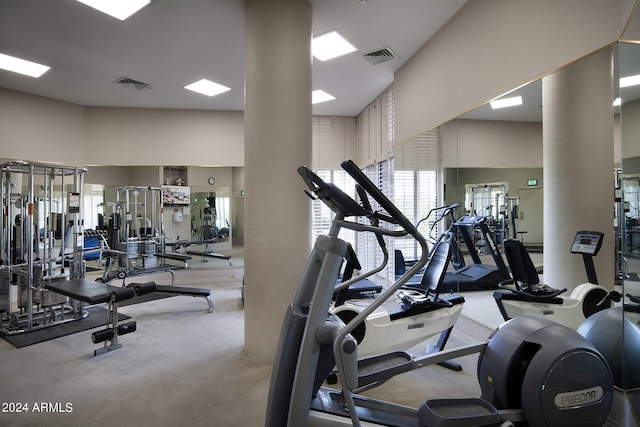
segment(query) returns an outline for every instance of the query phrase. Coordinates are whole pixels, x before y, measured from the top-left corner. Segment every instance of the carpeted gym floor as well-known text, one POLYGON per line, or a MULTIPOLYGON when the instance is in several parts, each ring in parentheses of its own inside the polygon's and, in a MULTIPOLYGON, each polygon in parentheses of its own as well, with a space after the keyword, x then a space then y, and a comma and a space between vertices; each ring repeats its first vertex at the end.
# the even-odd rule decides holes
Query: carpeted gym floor
MULTIPOLYGON (((119 312, 137 321, 137 332, 121 337, 124 348, 93 358, 93 350, 101 345, 91 343, 91 329, 17 349, 5 340, 0 340, 0 404, 25 404, 29 412, 0 411, 0 426, 52 426, 117 425, 122 427, 167 426, 263 426, 271 365, 244 357, 244 311, 241 303, 242 273, 240 254, 233 258, 234 267, 222 264, 220 269, 208 270, 201 278, 194 267, 195 278, 188 286, 209 287, 215 311, 211 314, 204 299, 180 296, 120 307, 119 312), (42 404, 51 411, 35 411, 42 404)), ((463 372, 453 372, 439 366, 432 366, 400 375, 378 388, 367 392, 369 396, 383 398, 407 405, 418 406, 425 398, 478 396, 479 390, 476 377, 476 355, 457 360, 463 364, 463 372)), ((484 340, 501 318, 489 291, 465 294, 467 303, 447 347, 484 340), (469 318, 479 318, 482 312, 485 316, 477 322, 469 318)), ((413 352, 419 353, 425 347, 417 346, 413 352)))

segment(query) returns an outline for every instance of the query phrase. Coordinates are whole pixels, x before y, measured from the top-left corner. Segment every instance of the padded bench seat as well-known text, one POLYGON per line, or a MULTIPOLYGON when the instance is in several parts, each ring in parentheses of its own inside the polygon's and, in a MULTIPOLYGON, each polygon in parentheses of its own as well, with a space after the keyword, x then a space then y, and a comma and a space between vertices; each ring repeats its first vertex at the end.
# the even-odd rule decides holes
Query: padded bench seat
POLYGON ((112 294, 116 294, 116 300, 119 301, 135 297, 135 292, 131 289, 122 288, 103 283, 82 278, 84 279, 76 279, 65 281, 59 281, 47 283, 44 288, 52 291, 92 305, 109 302, 112 298, 112 294))
POLYGON ((187 254, 195 255, 200 256, 206 257, 223 259, 227 260, 231 259, 231 256, 210 252, 191 251, 187 251, 187 254))
POLYGON ((214 312, 214 306, 210 298, 211 293, 210 289, 204 288, 195 288, 179 286, 167 285, 156 285, 155 291, 159 293, 167 293, 177 295, 187 296, 200 297, 204 298, 207 302, 209 306, 209 312, 214 312))
POLYGON ((176 260, 185 261, 191 260, 192 258, 191 256, 182 254, 174 253, 156 253, 155 256, 159 258, 163 258, 176 260))

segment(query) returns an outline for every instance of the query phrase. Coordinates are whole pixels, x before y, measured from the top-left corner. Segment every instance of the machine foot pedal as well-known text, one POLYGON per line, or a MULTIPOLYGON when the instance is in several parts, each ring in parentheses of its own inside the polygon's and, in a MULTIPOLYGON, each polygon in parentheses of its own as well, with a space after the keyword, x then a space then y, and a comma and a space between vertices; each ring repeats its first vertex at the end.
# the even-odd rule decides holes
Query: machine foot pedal
POLYGON ((376 382, 385 380, 400 373, 405 372, 412 366, 413 358, 408 354, 404 352, 393 352, 386 354, 380 355, 358 361, 358 376, 360 386, 376 382))
POLYGON ((433 427, 450 427, 479 426, 495 424, 500 423, 501 419, 497 409, 486 401, 478 398, 471 398, 467 399, 436 399, 428 400, 422 404, 418 411, 419 417, 419 425, 433 427))

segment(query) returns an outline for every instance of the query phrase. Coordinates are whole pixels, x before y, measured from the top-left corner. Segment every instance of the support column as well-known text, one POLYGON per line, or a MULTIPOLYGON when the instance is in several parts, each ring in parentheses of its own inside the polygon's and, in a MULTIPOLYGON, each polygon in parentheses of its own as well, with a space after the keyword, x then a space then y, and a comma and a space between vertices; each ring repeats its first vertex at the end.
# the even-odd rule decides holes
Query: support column
POLYGON ((310 253, 311 227, 310 201, 304 193, 304 185, 297 172, 298 166, 311 164, 312 148, 312 76, 311 71, 312 7, 309 0, 245 0, 245 238, 244 242, 245 268, 245 354, 250 358, 266 361, 273 360, 285 309, 291 301, 310 253))
POLYGON ((577 231, 582 230, 602 231, 605 235, 602 248, 594 260, 599 283, 613 291, 614 276, 614 222, 613 140, 614 136, 613 107, 613 66, 611 49, 606 49, 543 79, 544 249, 544 283, 557 288, 568 288, 569 292, 578 285, 587 281, 583 260, 580 255, 570 253, 571 244, 577 231))

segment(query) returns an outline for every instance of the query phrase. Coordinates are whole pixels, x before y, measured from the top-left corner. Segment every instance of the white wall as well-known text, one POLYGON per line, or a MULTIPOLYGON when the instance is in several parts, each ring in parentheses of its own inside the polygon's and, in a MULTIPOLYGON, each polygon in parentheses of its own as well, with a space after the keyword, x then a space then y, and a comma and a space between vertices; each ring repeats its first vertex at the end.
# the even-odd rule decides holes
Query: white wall
POLYGON ((537 79, 616 41, 620 35, 629 9, 624 0, 535 0, 484 0, 469 2, 427 43, 395 73, 396 142, 401 142, 449 121, 515 88, 537 79))

